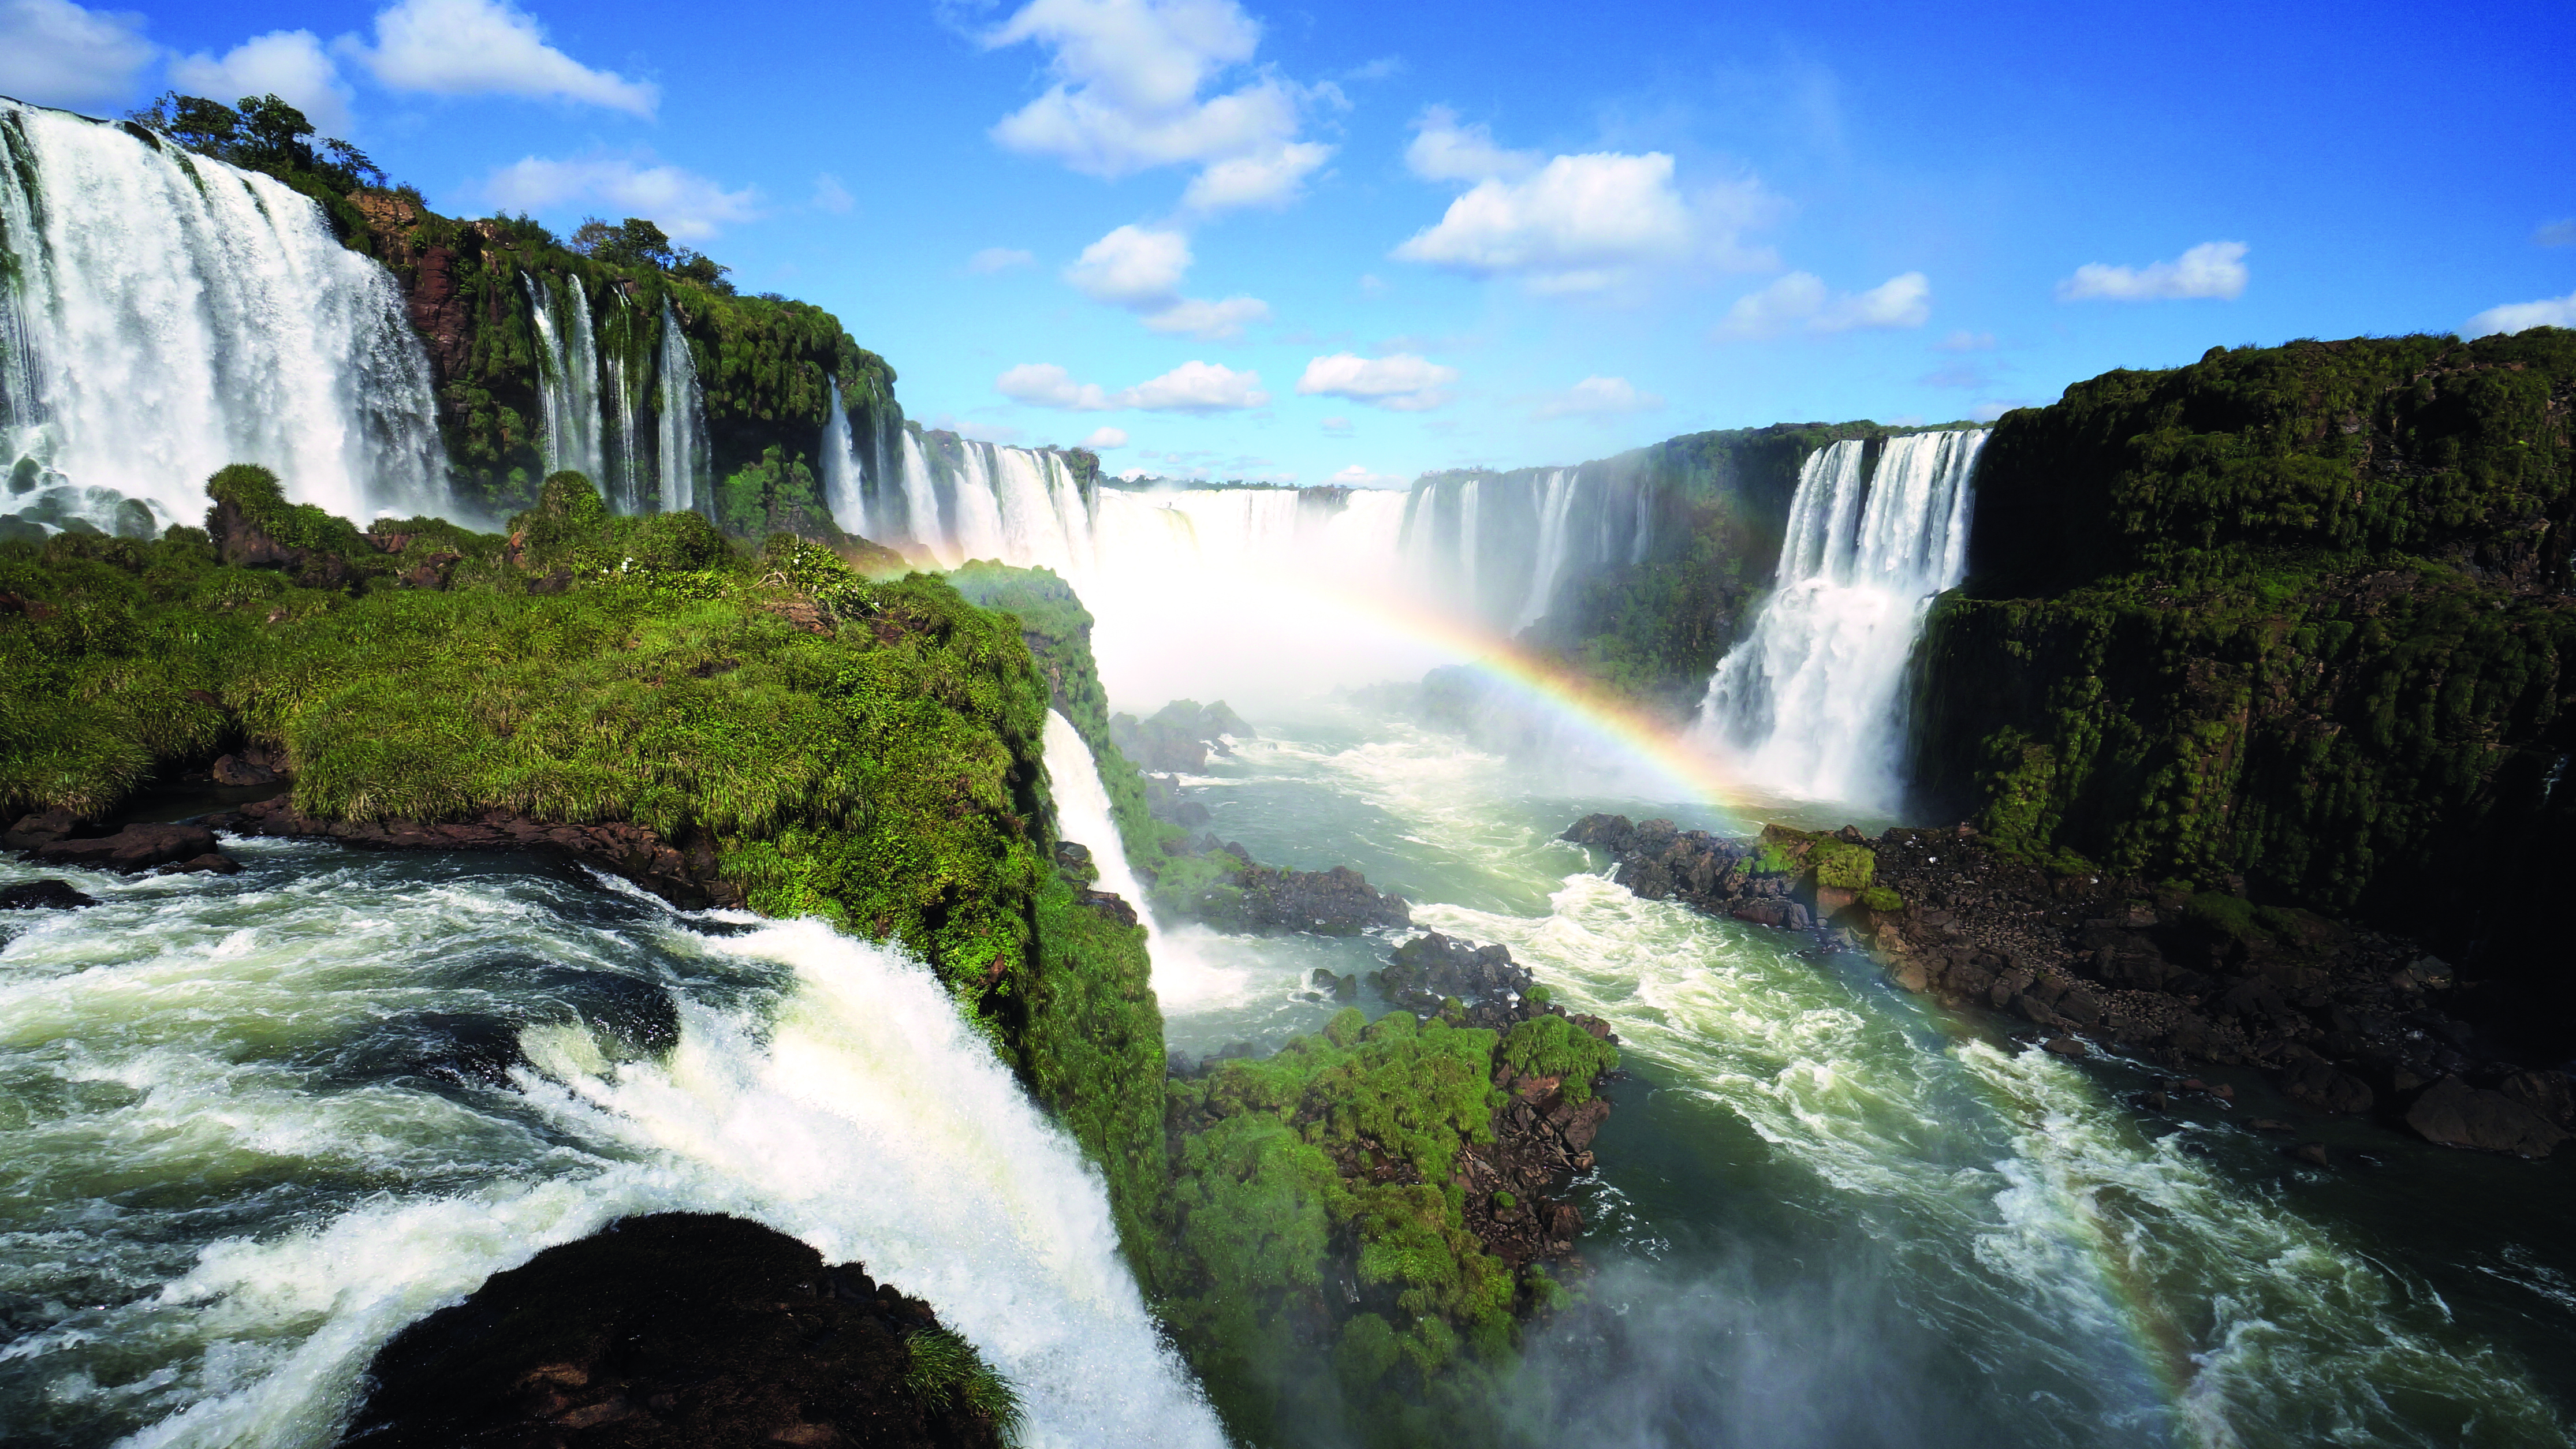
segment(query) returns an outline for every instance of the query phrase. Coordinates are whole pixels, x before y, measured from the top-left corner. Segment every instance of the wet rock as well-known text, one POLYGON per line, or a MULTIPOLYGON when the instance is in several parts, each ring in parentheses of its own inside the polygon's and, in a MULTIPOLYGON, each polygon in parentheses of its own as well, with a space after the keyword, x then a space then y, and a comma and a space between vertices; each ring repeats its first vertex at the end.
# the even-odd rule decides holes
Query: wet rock
POLYGON ((341 1443, 347 1449, 442 1449, 461 1444, 617 1449, 744 1449, 773 1443, 990 1447, 1004 1442, 997 1426, 948 1394, 928 1395, 906 1386, 914 1335, 940 1330, 930 1305, 872 1280, 860 1263, 826 1266, 814 1249, 758 1224, 712 1215, 669 1213, 624 1220, 578 1242, 549 1249, 395 1336, 369 1366, 370 1391, 341 1443))
POLYGON ((2282 1091, 2290 1100, 2318 1111, 2357 1115, 2369 1112, 2375 1104, 2375 1095, 2367 1084, 2357 1077, 2338 1070, 2313 1053, 2306 1053, 2284 1075, 2282 1091))
POLYGON ((486 809, 465 820, 438 822, 401 820, 354 822, 302 815, 283 795, 208 819, 211 826, 238 834, 329 839, 358 848, 421 850, 526 850, 572 859, 622 877, 686 910, 743 904, 741 888, 721 876, 712 838, 697 832, 672 841, 648 828, 623 822, 568 824, 547 822, 505 809, 486 809))
POLYGON ((2087 1049, 2082 1041, 2071 1037, 2060 1036, 2049 1039, 2044 1045, 2044 1050, 2057 1055, 2073 1058, 2079 1058, 2087 1055, 2087 1049))
POLYGON ((13 851, 28 851, 72 833, 78 825, 76 817, 68 810, 57 809, 23 815, 4 832, 0 832, 0 847, 13 851))
POLYGON ((1132 928, 1141 927, 1141 921, 1134 907, 1117 894, 1093 889, 1084 889, 1078 897, 1078 904, 1115 923, 1132 928))
POLYGON ((132 874, 216 853, 215 833, 201 826, 181 824, 139 824, 126 826, 111 834, 92 836, 70 835, 49 840, 27 852, 29 858, 41 864, 70 865, 132 874))
POLYGON ((99 905, 99 901, 62 880, 48 878, 18 883, 0 888, 0 910, 74 909, 99 905))
POLYGON ((2500 1092, 2477 1089, 2456 1077, 2447 1077, 2426 1090, 2406 1112, 2404 1122, 2425 1139, 2440 1145, 2508 1153, 2531 1158, 2545 1157, 2569 1135, 2530 1106, 2500 1092))
POLYGON ((238 862, 218 852, 208 852, 166 867, 166 872, 173 874, 195 873, 231 875, 240 873, 243 868, 238 862))
POLYGON ((264 763, 235 754, 226 754, 217 759, 211 769, 212 777, 217 784, 229 787, 251 787, 277 783, 280 777, 278 773, 264 763))
POLYGON ((2327 1167, 2331 1165, 2326 1147, 2322 1143, 2314 1141, 2300 1144, 2291 1150, 2291 1155, 2295 1158, 2321 1168, 2327 1167))
POLYGON ((2498 1090, 2504 1095, 2530 1108, 2545 1119, 2561 1127, 2576 1126, 2576 1101, 2571 1101, 2571 1085, 2567 1073, 2551 1070, 2519 1072, 2500 1083, 2498 1090))
POLYGON ((1337 936, 1356 935, 1373 928, 1403 928, 1411 925, 1410 907, 1401 898, 1370 887, 1363 876, 1343 865, 1321 872, 1301 872, 1247 863, 1236 877, 1239 894, 1229 910, 1219 906, 1200 912, 1213 923, 1254 930, 1298 931, 1337 936))
POLYGON ((1513 962, 1507 947, 1497 944, 1479 946, 1432 932, 1397 946, 1380 980, 1389 998, 1418 1010, 1436 1010, 1442 998, 1454 996, 1469 1004, 1524 995, 1536 985, 1531 972, 1513 962), (1428 1008, 1414 1005, 1414 998, 1428 998, 1428 1008))

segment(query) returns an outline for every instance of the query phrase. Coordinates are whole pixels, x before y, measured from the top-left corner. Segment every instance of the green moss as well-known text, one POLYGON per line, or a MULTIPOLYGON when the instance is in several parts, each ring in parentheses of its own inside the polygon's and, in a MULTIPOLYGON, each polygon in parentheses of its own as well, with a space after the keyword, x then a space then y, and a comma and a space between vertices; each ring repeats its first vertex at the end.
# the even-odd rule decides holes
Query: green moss
POLYGON ((1817 886, 1858 892, 1868 890, 1874 881, 1875 853, 1867 846, 1832 840, 1819 841, 1808 854, 1807 863, 1815 872, 1817 886))
POLYGON ((944 1329, 924 1329, 905 1334, 908 1363, 904 1376, 905 1388, 925 1401, 960 1405, 993 1426, 1000 1442, 1006 1446, 1018 1445, 1026 1417, 1017 1391, 1008 1379, 989 1366, 967 1340, 944 1329))
POLYGON ((1900 913, 1905 907, 1904 899, 1896 890, 1883 886, 1873 886, 1861 892, 1860 903, 1871 911, 1882 914, 1900 913))
POLYGON ((1518 1023, 1502 1043, 1498 1057, 1523 1077, 1561 1077, 1561 1091, 1569 1102, 1589 1102, 1593 1077, 1615 1069, 1619 1058, 1616 1050, 1560 1016, 1549 1014, 1518 1023))

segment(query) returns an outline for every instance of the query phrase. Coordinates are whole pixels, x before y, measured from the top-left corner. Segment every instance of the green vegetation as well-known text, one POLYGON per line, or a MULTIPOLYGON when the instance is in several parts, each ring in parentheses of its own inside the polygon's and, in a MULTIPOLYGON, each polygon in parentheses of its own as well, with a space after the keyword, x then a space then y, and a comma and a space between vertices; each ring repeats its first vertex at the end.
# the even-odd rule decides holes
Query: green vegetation
POLYGON ((1592 1078, 1617 1068, 1617 1050, 1559 1016, 1549 1015, 1518 1023, 1500 1045, 1498 1058, 1520 1076, 1562 1078, 1561 1092, 1568 1101, 1579 1103, 1590 1101, 1592 1078))
POLYGON ((156 146, 167 142, 275 178, 316 201, 342 237, 364 232, 364 220, 349 202, 349 194, 366 185, 383 185, 385 174, 354 146, 333 137, 314 144, 317 129, 300 111, 273 94, 243 98, 232 108, 212 100, 169 92, 129 117, 128 128, 156 146))
POLYGON ((1900 912, 1906 907, 1901 894, 1892 888, 1883 886, 1873 886, 1862 891, 1860 895, 1860 903, 1873 913, 1888 914, 1900 912))
MULTIPOLYGON (((1466 1143, 1492 1141, 1492 1116, 1505 1099, 1491 1081, 1504 1042, 1493 1032, 1395 1013, 1368 1024, 1358 1009, 1344 1009, 1319 1036, 1294 1038, 1271 1059, 1224 1063, 1202 1080, 1171 1083, 1174 1241, 1165 1308, 1220 1408, 1240 1432, 1325 1433, 1340 1401, 1354 1408, 1353 1426, 1368 1443, 1424 1442, 1433 1423, 1477 1423, 1490 1371, 1508 1362, 1516 1336, 1514 1308, 1530 1306, 1532 1291, 1467 1228, 1456 1157, 1466 1143), (1357 1286, 1357 1304, 1333 1286, 1342 1278, 1357 1286)), ((1542 1033, 1522 1038, 1532 1022, 1513 1032, 1524 1060, 1579 1067, 1600 1059, 1542 1033)))
POLYGON ((903 1379, 906 1387, 925 1401, 958 1403, 995 1427, 999 1441, 1008 1449, 1019 1444, 1026 1417, 1017 1391, 1009 1380, 987 1365, 975 1348, 962 1337, 943 1329, 923 1329, 906 1334, 904 1340, 909 1362, 903 1379))
POLYGON ((2514 894, 2565 874, 2571 793, 2550 784, 2575 742, 2564 709, 2576 623, 2566 592, 2576 495, 2569 417, 2576 386, 2576 333, 2542 328, 2507 338, 2407 337, 2213 351, 2194 366, 2162 372, 2115 372, 2069 389, 2063 402, 2003 418, 1981 461, 1975 577, 1936 606, 1925 637, 1917 738, 1920 775, 1973 810, 1994 842, 2055 872, 2216 880, 2239 873, 2273 896, 2371 918, 2454 947, 2513 931, 2514 894))
POLYGON ((1818 887, 1862 892, 1870 889, 1874 881, 1875 853, 1867 846, 1828 839, 1819 841, 1808 854, 1807 864, 1814 870, 1818 887))

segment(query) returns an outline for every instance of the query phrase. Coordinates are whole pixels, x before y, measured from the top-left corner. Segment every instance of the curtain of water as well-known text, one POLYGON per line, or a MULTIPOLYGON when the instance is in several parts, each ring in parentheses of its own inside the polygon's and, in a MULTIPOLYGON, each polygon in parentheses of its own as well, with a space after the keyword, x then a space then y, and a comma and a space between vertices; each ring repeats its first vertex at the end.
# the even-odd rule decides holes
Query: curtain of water
POLYGON ((713 518, 703 392, 696 375, 692 349, 667 299, 663 306, 660 357, 659 433, 660 509, 665 512, 696 511, 713 518))
POLYGON ((1898 793, 1899 684, 1932 598, 1962 579, 1974 463, 1988 435, 1983 430, 1921 434, 1889 439, 1874 471, 1864 470, 1865 445, 1844 440, 1816 453, 1802 464, 1772 596, 1746 641, 1723 658, 1711 677, 1696 729, 1705 741, 1734 753, 1747 778, 1812 798, 1891 807, 1898 793))
POLYGON ((864 489, 864 478, 854 448, 849 421, 836 378, 829 379, 829 407, 819 451, 823 467, 826 503, 836 523, 845 531, 867 537, 870 532, 864 489))
MULTIPOLYGON (((390 272, 339 244, 313 201, 274 180, 185 153, 171 143, 73 115, 0 100, 0 246, 8 254, 0 272, 0 374, 5 374, 5 468, 27 458, 62 510, 85 517, 120 498, 141 500, 159 524, 198 521, 207 507, 202 481, 227 463, 260 463, 279 473, 289 498, 363 520, 375 512, 430 513, 450 506, 445 458, 436 428, 429 367, 390 272)), ((13 495, 0 505, 24 510, 31 500, 13 495)))

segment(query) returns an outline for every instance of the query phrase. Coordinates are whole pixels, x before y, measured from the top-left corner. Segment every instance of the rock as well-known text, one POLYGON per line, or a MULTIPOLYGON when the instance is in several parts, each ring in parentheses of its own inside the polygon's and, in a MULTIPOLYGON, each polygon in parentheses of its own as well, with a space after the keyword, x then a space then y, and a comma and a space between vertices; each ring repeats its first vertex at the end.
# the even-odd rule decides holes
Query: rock
POLYGON ((1128 927, 1140 927, 1140 918, 1132 905, 1116 894, 1086 888, 1078 897, 1078 904, 1109 920, 1128 927))
POLYGON ((2529 1106, 2499 1092, 2476 1089, 2456 1077, 2446 1077, 2425 1091, 2407 1111, 2404 1121, 2422 1137, 2439 1145, 2511 1153, 2530 1158, 2544 1157, 2569 1135, 2529 1106))
POLYGON ((1398 945, 1380 979, 1389 998, 1417 1009, 1436 1009, 1440 998, 1454 996, 1469 1004, 1525 996, 1537 983, 1530 972, 1514 963, 1507 948, 1498 944, 1479 946, 1432 932, 1398 945), (1415 1004, 1416 998, 1428 998, 1428 1008, 1415 1004))
POLYGON ((0 832, 0 847, 13 851, 27 851, 73 832, 78 822, 69 810, 57 809, 32 813, 20 818, 4 832, 0 832))
POLYGON ((2291 1155, 2299 1160, 2307 1162, 2321 1168, 2331 1166, 2325 1145, 2314 1141, 2300 1144, 2291 1150, 2291 1155))
POLYGON ((279 780, 278 774, 263 764, 253 762, 233 754, 226 754, 215 761, 211 773, 217 784, 229 787, 247 787, 274 784, 279 780))
POLYGON ((1256 930, 1303 931, 1336 936, 1356 935, 1373 928, 1390 929, 1411 926, 1410 908, 1401 898, 1372 889, 1362 875, 1342 865, 1323 872, 1299 872, 1247 863, 1236 876, 1241 895, 1231 912, 1202 911, 1214 924, 1256 930))
POLYGON ((1923 966, 1915 960, 1909 958, 1900 960, 1888 969, 1892 980, 1903 989, 1914 994, 1923 994, 1929 990, 1929 979, 1923 966))
POLYGON ((0 910, 71 909, 95 906, 101 903, 63 880, 48 878, 22 882, 0 888, 0 910))
POLYGON ((622 822, 563 824, 541 821, 504 809, 486 809, 468 820, 439 822, 400 820, 361 823, 306 816, 296 810, 290 797, 280 795, 210 819, 212 826, 239 834, 330 839, 359 848, 445 850, 527 850, 575 859, 626 879, 685 910, 743 904, 741 888, 721 875, 713 839, 698 831, 670 841, 649 828, 622 822))
POLYGON ((2059 1036, 2049 1039, 2044 1045, 2044 1050, 2057 1055, 2072 1058, 2079 1058, 2087 1055, 2087 1049, 2082 1041, 2070 1037, 2059 1036))
POLYGON ((201 826, 178 824, 137 824, 103 836, 65 836, 48 841, 28 852, 30 858, 44 864, 67 865, 134 873, 216 852, 215 833, 201 826))
POLYGON ((2283 1079, 2282 1091, 2290 1100, 2324 1113, 2365 1114, 2375 1105, 2375 1096, 2370 1087, 2359 1078, 2335 1069, 2322 1058, 2309 1054, 2289 1068, 2283 1079))
POLYGON ((2290 1123, 2270 1118, 2255 1118, 2248 1125, 2255 1130, 2268 1133, 2288 1133, 2294 1130, 2290 1123))
POLYGON ((207 873, 223 875, 239 874, 243 868, 238 862, 218 852, 209 852, 177 863, 166 868, 167 873, 207 873))
POLYGON ((367 1377, 372 1387, 340 1443, 348 1449, 439 1449, 466 1443, 594 1449, 744 1449, 767 1443, 993 1447, 1004 1441, 999 1427, 947 1393, 931 1397, 906 1386, 913 1335, 940 1330, 930 1305, 873 1281, 859 1263, 828 1266, 814 1249, 770 1229, 735 1218, 668 1212, 624 1220, 577 1242, 550 1248, 399 1334, 376 1355, 367 1377))
POLYGON ((2530 1108, 2547 1120, 2561 1127, 2576 1125, 2576 1100, 2571 1100, 2571 1085, 2567 1073, 2553 1070, 2523 1071, 2506 1079, 2497 1088, 2502 1094, 2530 1108))

